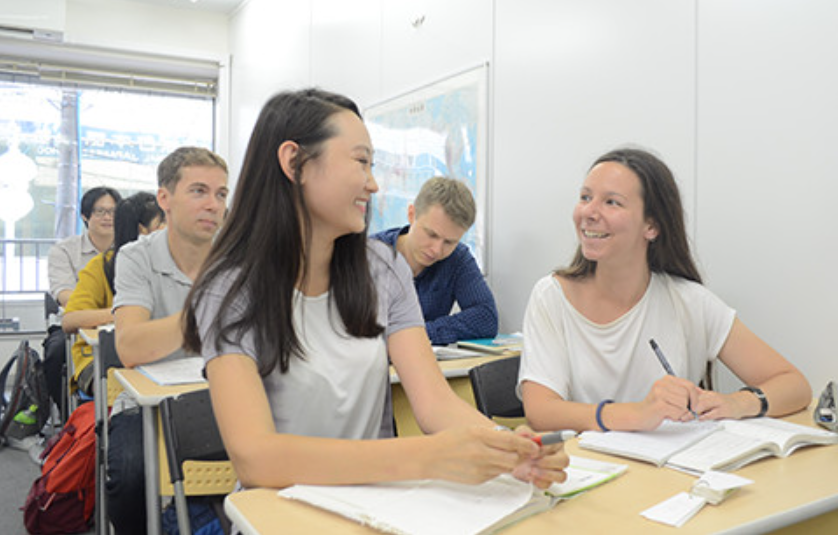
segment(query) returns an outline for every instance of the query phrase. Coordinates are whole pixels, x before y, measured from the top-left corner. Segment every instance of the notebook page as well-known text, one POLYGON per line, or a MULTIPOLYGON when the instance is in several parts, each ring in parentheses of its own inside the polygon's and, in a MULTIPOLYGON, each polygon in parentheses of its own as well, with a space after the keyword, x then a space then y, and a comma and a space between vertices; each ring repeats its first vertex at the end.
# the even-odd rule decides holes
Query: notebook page
POLYGON ((137 369, 142 373, 158 384, 163 385, 172 385, 196 383, 204 382, 205 380, 202 374, 204 365, 203 358, 199 357, 187 357, 189 358, 176 359, 139 366, 137 369))
POLYGON ((533 496, 533 487, 508 476, 501 476, 480 485, 468 485, 439 481, 419 481, 369 485, 341 486, 320 486, 298 485, 279 491, 279 496, 304 501, 374 527, 385 532, 418 535, 465 535, 478 533, 527 504, 533 496))
MULTIPOLYGON (((763 440, 750 436, 735 434, 724 430, 720 430, 702 439, 696 444, 672 456, 667 464, 700 472, 704 472, 719 464, 723 465, 718 468, 723 469, 725 464, 746 455, 765 444, 763 440)), ((767 456, 771 454, 767 451, 757 457, 767 456)))
POLYGON ((581 434, 579 442, 580 447, 649 461, 661 465, 674 454, 713 432, 720 426, 717 422, 676 422, 665 420, 657 429, 650 431, 610 431, 605 433, 597 431, 586 431, 581 434))
POLYGON ((577 456, 570 456, 570 464, 565 470, 568 479, 561 483, 553 483, 547 490, 548 494, 561 497, 568 497, 606 482, 618 476, 627 470, 627 465, 601 461, 577 456))
POLYGON ((762 440, 775 443, 782 451, 786 451, 789 443, 793 440, 795 436, 800 434, 823 438, 823 443, 835 443, 838 436, 825 430, 766 417, 749 420, 729 420, 724 422, 725 428, 731 432, 756 437, 762 440))

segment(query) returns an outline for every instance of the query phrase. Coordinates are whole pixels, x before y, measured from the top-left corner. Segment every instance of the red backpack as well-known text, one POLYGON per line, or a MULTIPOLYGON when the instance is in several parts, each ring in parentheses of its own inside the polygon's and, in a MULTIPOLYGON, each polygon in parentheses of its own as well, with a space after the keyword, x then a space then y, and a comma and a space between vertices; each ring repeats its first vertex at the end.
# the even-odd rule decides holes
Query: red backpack
POLYGON ((89 402, 81 405, 74 411, 61 431, 50 440, 41 456, 45 459, 42 469, 42 475, 33 483, 24 506, 24 523, 29 533, 39 535, 79 533, 89 530, 95 507, 95 449, 96 439, 94 402, 89 402))

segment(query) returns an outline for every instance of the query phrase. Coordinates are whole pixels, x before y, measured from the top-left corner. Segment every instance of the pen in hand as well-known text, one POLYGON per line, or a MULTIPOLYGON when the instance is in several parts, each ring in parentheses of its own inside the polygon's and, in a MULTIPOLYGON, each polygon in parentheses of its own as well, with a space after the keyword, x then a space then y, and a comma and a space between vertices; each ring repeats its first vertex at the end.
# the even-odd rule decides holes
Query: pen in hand
MULTIPOLYGON (((667 374, 672 376, 676 376, 671 366, 660 348, 654 339, 650 339, 649 342, 656 356, 667 374)), ((688 399, 687 408, 695 419, 699 419, 697 413, 691 409, 690 404, 688 399)))
POLYGON ((650 339, 649 342, 654 352, 667 374, 674 376, 676 375, 671 367, 662 351, 654 339, 650 339))

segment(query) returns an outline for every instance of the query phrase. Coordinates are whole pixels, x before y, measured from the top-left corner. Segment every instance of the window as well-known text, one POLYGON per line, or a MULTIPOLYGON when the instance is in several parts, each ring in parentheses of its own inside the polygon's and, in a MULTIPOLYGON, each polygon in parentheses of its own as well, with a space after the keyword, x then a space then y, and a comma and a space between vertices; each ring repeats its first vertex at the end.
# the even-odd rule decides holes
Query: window
POLYGON ((140 92, 117 88, 99 87, 95 84, 64 84, 41 80, 33 76, 0 75, 0 223, 2 292, 47 291, 46 255, 51 241, 81 232, 82 227, 78 207, 82 194, 91 187, 108 186, 117 189, 124 197, 141 190, 156 191, 156 165, 169 152, 182 145, 214 147, 214 97, 211 93, 195 96, 147 90, 140 92))

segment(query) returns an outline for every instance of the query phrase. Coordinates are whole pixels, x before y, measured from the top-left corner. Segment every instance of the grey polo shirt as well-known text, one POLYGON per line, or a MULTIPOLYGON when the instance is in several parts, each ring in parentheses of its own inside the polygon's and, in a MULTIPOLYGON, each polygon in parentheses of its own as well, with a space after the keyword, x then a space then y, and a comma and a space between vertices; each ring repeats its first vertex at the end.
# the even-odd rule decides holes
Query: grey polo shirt
MULTIPOLYGON (((170 252, 168 244, 168 229, 164 229, 145 236, 141 236, 138 240, 123 247, 118 255, 116 264, 114 310, 124 306, 140 306, 150 311, 152 320, 164 318, 182 310, 193 282, 178 268, 170 252)), ((186 355, 183 350, 178 350, 161 360, 180 358, 186 355)))
POLYGON ((73 291, 78 281, 78 272, 82 270, 92 258, 96 256, 99 252, 95 247, 89 237, 86 229, 82 234, 66 238, 54 244, 50 249, 48 255, 48 275, 51 294, 57 299, 60 292, 66 290, 73 291))

